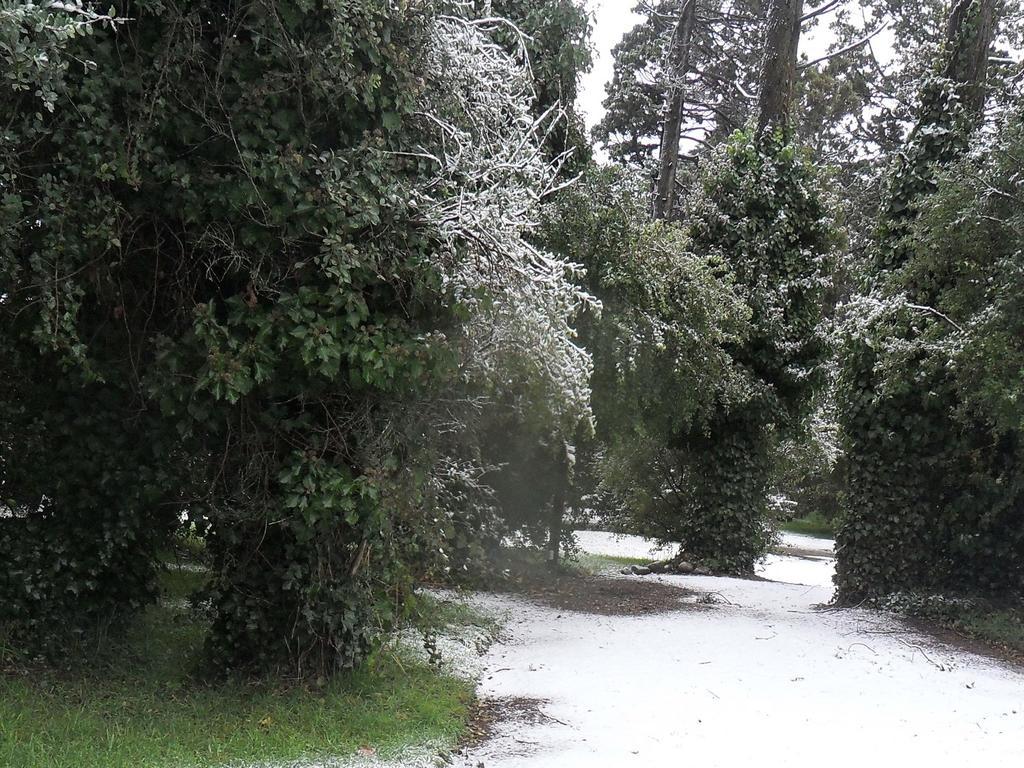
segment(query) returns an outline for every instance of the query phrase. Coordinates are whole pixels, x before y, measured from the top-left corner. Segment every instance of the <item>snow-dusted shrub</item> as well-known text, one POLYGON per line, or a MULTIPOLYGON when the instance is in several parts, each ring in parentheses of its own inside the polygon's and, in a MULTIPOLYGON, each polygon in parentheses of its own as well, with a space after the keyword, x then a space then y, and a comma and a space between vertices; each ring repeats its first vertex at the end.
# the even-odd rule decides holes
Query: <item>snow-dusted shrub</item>
POLYGON ((567 461, 577 430, 587 431, 590 421, 590 355, 577 343, 573 322, 579 311, 595 302, 579 285, 580 266, 546 249, 537 230, 540 208, 547 197, 573 180, 563 172, 570 153, 550 154, 555 135, 564 128, 565 116, 557 102, 539 111, 530 59, 525 55, 529 44, 507 20, 439 17, 428 55, 429 70, 438 74, 429 84, 416 116, 424 141, 415 154, 427 160, 435 175, 430 184, 410 193, 422 222, 440 248, 446 283, 465 318, 454 341, 459 345, 460 390, 473 398, 473 407, 463 410, 462 440, 450 444, 451 459, 488 467, 481 480, 495 491, 487 510, 470 506, 462 513, 475 520, 496 511, 505 533, 526 527, 539 544, 552 521, 561 518, 556 491, 564 492, 570 469, 567 461))
POLYGON ((537 226, 541 201, 564 181, 558 174, 566 155, 550 159, 543 148, 546 136, 559 125, 562 115, 555 106, 539 118, 532 116, 533 86, 528 59, 512 57, 489 34, 510 25, 506 20, 441 17, 436 22, 425 64, 433 76, 414 117, 421 121, 425 142, 416 153, 430 162, 432 177, 427 185, 410 190, 411 204, 439 248, 437 255, 445 270, 447 285, 467 317, 462 358, 465 377, 492 391, 511 388, 529 393, 536 407, 546 409, 548 418, 571 425, 589 416, 590 357, 574 340, 573 316, 592 299, 578 286, 579 266, 534 245, 529 236, 537 226))

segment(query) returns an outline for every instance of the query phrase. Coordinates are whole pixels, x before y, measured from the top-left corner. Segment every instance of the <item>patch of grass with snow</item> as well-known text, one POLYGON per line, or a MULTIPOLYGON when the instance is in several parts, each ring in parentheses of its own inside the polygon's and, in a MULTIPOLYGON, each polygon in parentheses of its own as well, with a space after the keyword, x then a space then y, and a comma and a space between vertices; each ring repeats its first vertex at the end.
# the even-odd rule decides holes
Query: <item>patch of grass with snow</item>
POLYGON ((834 521, 829 520, 817 513, 812 513, 806 516, 781 523, 779 528, 783 531, 822 538, 834 538, 836 533, 836 525, 834 521))
POLYGON ((1024 606, 973 612, 961 618, 958 624, 961 630, 977 638, 1006 648, 1020 654, 1024 654, 1024 606))
POLYGON ((475 630, 495 635, 500 631, 500 623, 496 617, 481 611, 458 599, 455 593, 437 592, 439 593, 424 593, 417 596, 417 604, 421 628, 443 633, 457 633, 464 629, 475 630))
POLYGON ((587 553, 582 552, 576 556, 575 562, 568 563, 570 567, 588 575, 600 575, 612 571, 617 571, 624 567, 632 565, 648 565, 653 558, 644 558, 587 553))
MULTIPOLYGON (((394 644, 378 652, 364 667, 319 686, 268 682, 205 683, 194 674, 206 627, 189 612, 185 599, 206 577, 202 571, 171 569, 165 576, 165 597, 159 604, 149 609, 125 639, 104 650, 88 669, 13 669, 0 676, 0 765, 8 768, 210 768, 214 766, 285 765, 331 758, 331 764, 369 755, 391 760, 408 754, 423 758, 454 745, 464 730, 473 696, 473 682, 435 669, 394 644)), ((459 617, 453 608, 435 620, 438 626, 459 617)))

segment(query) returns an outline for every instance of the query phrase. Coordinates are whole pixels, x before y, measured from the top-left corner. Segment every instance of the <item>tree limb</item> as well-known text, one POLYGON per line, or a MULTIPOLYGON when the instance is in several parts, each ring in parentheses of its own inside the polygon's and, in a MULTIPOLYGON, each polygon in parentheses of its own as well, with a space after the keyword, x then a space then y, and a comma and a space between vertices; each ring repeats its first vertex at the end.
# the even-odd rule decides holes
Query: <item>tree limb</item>
POLYGON ((799 65, 798 69, 803 70, 818 64, 852 51, 866 44, 889 26, 890 21, 885 21, 872 32, 856 41, 840 49, 810 61, 799 65))
POLYGON ((812 19, 829 12, 846 0, 832 0, 824 5, 803 15, 800 20, 801 24, 812 19))

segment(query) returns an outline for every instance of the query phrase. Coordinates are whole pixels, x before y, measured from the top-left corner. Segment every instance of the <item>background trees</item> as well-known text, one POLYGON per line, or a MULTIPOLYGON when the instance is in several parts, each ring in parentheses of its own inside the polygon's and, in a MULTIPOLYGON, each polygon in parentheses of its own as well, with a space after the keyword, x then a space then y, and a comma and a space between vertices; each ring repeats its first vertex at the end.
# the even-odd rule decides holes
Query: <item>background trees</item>
MULTIPOLYGON (((665 116, 680 122, 683 155, 692 155, 704 141, 719 141, 743 125, 751 113, 762 52, 759 31, 765 4, 759 0, 723 3, 719 2, 666 0, 658 3, 641 2, 635 7, 647 19, 623 36, 622 42, 613 49, 615 69, 605 102, 606 114, 594 131, 595 138, 604 144, 613 160, 638 164, 650 163, 659 153, 665 116), (684 23, 691 13, 691 27, 684 23), (670 91, 675 102, 665 99, 670 91)), ((667 134, 670 145, 676 135, 670 128, 667 134)))
MULTIPOLYGON (((602 448, 603 487, 616 499, 627 527, 681 545, 689 557, 721 570, 750 570, 772 540, 768 487, 780 437, 801 432, 826 346, 818 329, 833 234, 828 211, 807 156, 791 143, 790 119, 801 13, 799 4, 773 4, 767 11, 777 35, 767 38, 755 89, 764 96, 758 108, 758 127, 736 133, 695 157, 697 168, 677 178, 679 144, 675 133, 685 129, 682 104, 699 99, 701 80, 688 75, 689 62, 701 45, 700 36, 734 28, 736 9, 710 4, 679 3, 668 47, 663 49, 665 78, 660 170, 653 192, 655 217, 676 220, 661 226, 614 226, 612 239, 587 220, 575 241, 593 240, 589 250, 605 256, 582 260, 599 278, 595 290, 612 319, 599 322, 590 346, 595 357, 594 402, 602 448), (603 397, 614 403, 613 414, 602 409, 603 397)), ((627 65, 641 78, 631 45, 662 26, 671 6, 662 3, 619 49, 617 79, 610 85, 609 116, 598 131, 609 129, 618 118, 614 105, 626 92, 627 65)), ((609 205, 629 219, 643 219, 634 198, 643 198, 644 181, 626 174, 596 189, 601 208, 609 205), (618 199, 627 178, 634 200, 631 210, 618 199)), ((731 62, 731 50, 716 49, 718 62, 731 62)))
MULTIPOLYGON (((834 407, 828 390, 816 395, 816 433, 832 435, 828 413, 838 414, 846 454, 836 455, 834 440, 816 441, 800 430, 807 414, 762 407, 748 424, 717 423, 707 431, 727 446, 726 434, 737 433, 750 461, 720 457, 696 474, 710 478, 722 466, 743 466, 737 477, 716 477, 708 486, 733 489, 761 475, 754 445, 771 446, 776 428, 798 428, 769 485, 807 500, 841 492, 846 521, 840 539, 840 589, 853 600, 903 589, 1014 589, 1019 575, 1009 553, 1018 539, 1010 514, 1020 503, 1008 470, 1017 437, 993 428, 992 416, 970 415, 961 398, 986 399, 957 381, 962 347, 1012 356, 1000 343, 971 335, 965 322, 973 310, 951 298, 974 280, 1005 284, 1005 274, 975 272, 989 257, 954 250, 921 222, 952 163, 963 174, 972 152, 987 152, 992 130, 1008 133, 1019 104, 1019 61, 1010 52, 1019 33, 1020 4, 966 1, 949 4, 861 3, 765 3, 738 18, 732 3, 665 3, 647 8, 647 19, 620 44, 605 120, 595 132, 615 158, 647 168, 657 214, 674 195, 669 214, 691 235, 687 246, 702 254, 721 247, 733 281, 752 309, 747 340, 728 346, 731 359, 778 395, 777 404, 805 404, 828 348, 809 321, 788 337, 766 319, 799 315, 800 300, 778 303, 757 284, 761 271, 770 287, 789 284, 773 258, 774 236, 798 219, 796 200, 780 201, 796 187, 813 191, 814 182, 771 182, 788 164, 783 143, 771 147, 772 127, 781 127, 829 163, 847 248, 835 277, 808 290, 828 315, 863 283, 863 295, 839 311, 845 322, 830 367, 838 367, 839 405, 834 407), (764 56, 759 76, 753 59, 719 39, 718 59, 738 65, 728 89, 743 96, 738 114, 753 115, 755 127, 742 150, 723 139, 724 114, 700 113, 699 102, 726 103, 695 62, 704 35, 739 26, 760 41, 764 56), (795 379, 805 388, 799 396, 765 360, 805 346, 808 356, 795 379), (800 62, 794 47, 801 28, 832 35, 825 56, 800 62), (675 163, 677 134, 688 148, 690 166, 675 163), (648 159, 660 149, 660 173, 648 159), (879 56, 896 38, 894 54, 879 56), (692 107, 678 111, 685 97, 692 107)), ((695 479, 681 486, 692 500, 703 486, 695 479)), ((728 528, 719 518, 706 518, 699 529, 728 528)), ((709 438, 694 455, 712 455, 717 441, 709 438)), ((727 509, 719 498, 698 506, 727 509)), ((830 238, 822 229, 819 251, 830 238)), ((665 538, 687 538, 677 530, 665 538)))

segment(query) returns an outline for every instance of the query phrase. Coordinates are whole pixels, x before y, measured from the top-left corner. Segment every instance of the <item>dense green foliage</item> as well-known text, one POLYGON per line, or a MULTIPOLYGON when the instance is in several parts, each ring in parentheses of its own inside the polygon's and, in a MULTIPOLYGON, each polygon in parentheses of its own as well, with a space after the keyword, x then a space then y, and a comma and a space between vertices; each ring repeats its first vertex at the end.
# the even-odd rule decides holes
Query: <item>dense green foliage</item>
MULTIPOLYGON (((903 591, 941 592, 1018 590, 1022 583, 1020 563, 1022 537, 1019 412, 1005 407, 1019 397, 1021 382, 1005 375, 1007 364, 1019 374, 1019 329, 1013 297, 1019 289, 1020 244, 1015 205, 1018 180, 1011 166, 1019 133, 1016 117, 1006 124, 1000 142, 981 159, 967 155, 980 115, 969 106, 972 83, 933 76, 923 88, 918 122, 894 170, 874 247, 873 291, 853 304, 842 337, 838 411, 846 444, 848 481, 839 546, 837 582, 843 599, 851 600, 903 591)), ((947 71, 952 71, 978 26, 970 15, 949 45, 947 71)))
POLYGON ((64 48, 96 45, 89 33, 112 34, 113 21, 90 14, 71 15, 30 4, 0 8, 5 50, 5 78, 1 97, 9 121, 0 142, 0 355, 5 362, 0 393, 0 548, 5 566, 0 575, 0 619, 14 621, 30 633, 46 638, 59 631, 62 637, 49 648, 74 641, 83 629, 137 608, 153 596, 154 567, 148 555, 176 523, 172 507, 181 473, 164 457, 176 447, 176 436, 154 428, 154 412, 139 406, 137 375, 132 381, 117 364, 135 362, 132 348, 125 341, 125 298, 138 299, 140 309, 156 315, 158 307, 118 285, 114 273, 101 268, 106 260, 120 275, 149 269, 126 262, 121 255, 119 208, 110 204, 109 189, 121 185, 114 178, 128 171, 124 142, 95 104, 118 95, 92 81, 90 60, 71 61, 64 48), (71 86, 84 92, 77 118, 62 125, 53 118, 71 86), (80 128, 86 151, 75 150, 80 128), (100 146, 119 148, 105 157, 100 146), (96 300, 85 300, 90 288, 97 292, 96 300))
MULTIPOLYGON (((580 167, 590 159, 590 148, 581 118, 576 111, 579 75, 589 69, 592 63, 589 43, 590 23, 585 5, 579 0, 493 0, 492 12, 513 22, 526 37, 523 42, 533 77, 536 96, 534 111, 539 115, 554 107, 566 113, 566 119, 556 125, 546 142, 548 150, 556 155, 565 151, 573 151, 572 167, 580 167)), ((520 44, 519 39, 506 31, 503 36, 509 43, 520 44)))
POLYGON ((818 176, 808 157, 778 134, 755 138, 740 132, 711 160, 703 182, 703 191, 691 204, 690 218, 693 247, 729 264, 742 301, 750 308, 750 330, 740 341, 725 348, 744 375, 745 388, 743 400, 723 403, 700 434, 688 436, 686 447, 700 458, 699 472, 705 496, 695 526, 702 531, 717 530, 720 542, 707 558, 749 568, 769 544, 768 493, 779 439, 804 432, 816 389, 820 387, 826 344, 821 324, 824 293, 829 283, 834 232, 818 176))
POLYGON ((720 257, 731 266, 743 297, 752 312, 753 334, 733 350, 733 356, 761 382, 752 395, 760 408, 784 431, 798 428, 810 405, 810 396, 821 381, 819 366, 825 347, 825 337, 820 327, 822 295, 826 287, 834 235, 820 176, 803 150, 778 135, 754 139, 748 132, 735 133, 724 151, 712 157, 703 180, 703 193, 694 200, 690 214, 694 247, 720 257))
POLYGON ((965 157, 935 177, 935 192, 916 206, 918 217, 900 243, 909 260, 889 280, 908 297, 882 307, 858 335, 847 337, 841 412, 849 446, 850 482, 846 516, 840 535, 839 587, 849 599, 904 590, 991 592, 1022 588, 1024 477, 1021 473, 1021 383, 1022 357, 1021 292, 1021 200, 1018 162, 1023 145, 1019 114, 1007 122, 997 143, 982 157, 965 157))
POLYGON ((7 91, 8 110, 20 118, 4 143, 3 354, 25 378, 5 383, 5 437, 20 448, 5 459, 4 493, 18 517, 3 541, 24 567, 8 573, 11 590, 45 579, 55 594, 20 601, 5 588, 4 607, 22 605, 74 625, 74 606, 89 612, 144 598, 154 541, 185 513, 201 528, 209 527, 217 574, 210 596, 216 617, 210 643, 217 659, 234 666, 287 660, 316 669, 352 664, 365 652, 375 629, 393 617, 400 578, 393 533, 399 524, 383 502, 397 447, 379 441, 383 402, 421 389, 444 358, 433 334, 446 320, 440 274, 429 261, 432 243, 415 221, 406 190, 425 169, 393 156, 422 85, 416 67, 425 27, 413 14, 366 3, 245 3, 224 15, 213 5, 136 2, 121 9, 133 21, 70 42, 65 55, 95 62, 86 71, 70 66, 61 78, 53 113, 40 115, 33 91, 7 91), (40 534, 50 526, 69 551, 58 558, 40 534), (59 567, 64 581, 42 575, 59 567), (76 602, 58 599, 78 590, 76 602))
POLYGON ((719 400, 740 397, 743 384, 724 346, 741 338, 747 329, 749 310, 736 295, 725 263, 692 251, 685 233, 678 225, 650 221, 644 182, 620 169, 603 169, 561 196, 549 224, 552 237, 563 237, 565 249, 586 265, 589 287, 602 301, 601 315, 589 315, 582 327, 582 339, 594 355, 593 404, 597 428, 596 441, 583 446, 581 481, 593 483, 582 487, 581 506, 610 515, 610 522, 619 527, 659 537, 710 556, 716 548, 701 546, 700 536, 715 540, 724 535, 723 526, 702 527, 688 506, 689 462, 696 457, 677 449, 678 436, 699 430, 710 418, 719 400))
POLYGON ((592 291, 603 301, 602 315, 586 326, 585 340, 596 361, 593 385, 603 488, 615 497, 621 526, 679 544, 688 555, 720 570, 749 570, 771 542, 768 488, 780 436, 800 433, 819 377, 816 372, 825 348, 819 324, 833 236, 829 218, 812 166, 796 148, 774 136, 756 143, 749 133, 739 133, 702 163, 699 191, 691 198, 682 224, 649 222, 642 183, 619 171, 606 171, 565 197, 557 221, 571 221, 563 235, 572 255, 586 265, 592 291))
MULTIPOLYGON (((215 575, 201 602, 212 615, 207 657, 220 669, 285 667, 301 675, 354 666, 399 616, 414 577, 454 550, 478 552, 476 523, 490 496, 460 464, 456 445, 469 427, 462 418, 482 398, 499 399, 509 391, 570 431, 587 416, 587 355, 572 344, 569 320, 579 299, 567 265, 525 242, 531 210, 552 180, 543 142, 561 122, 538 119, 527 67, 504 50, 507 24, 434 14, 441 6, 305 0, 296 3, 180 4, 142 1, 124 5, 119 22, 73 7, 3 11, 4 54, 13 74, 1 96, 13 121, 4 132, 0 172, 0 353, 13 369, 0 388, 2 483, 0 617, 26 639, 44 640, 55 650, 105 621, 118 627, 151 596, 155 552, 176 527, 186 523, 206 537, 215 575)), ((562 3, 577 37, 544 68, 546 85, 561 77, 574 85, 587 24, 575 5, 562 3)))

